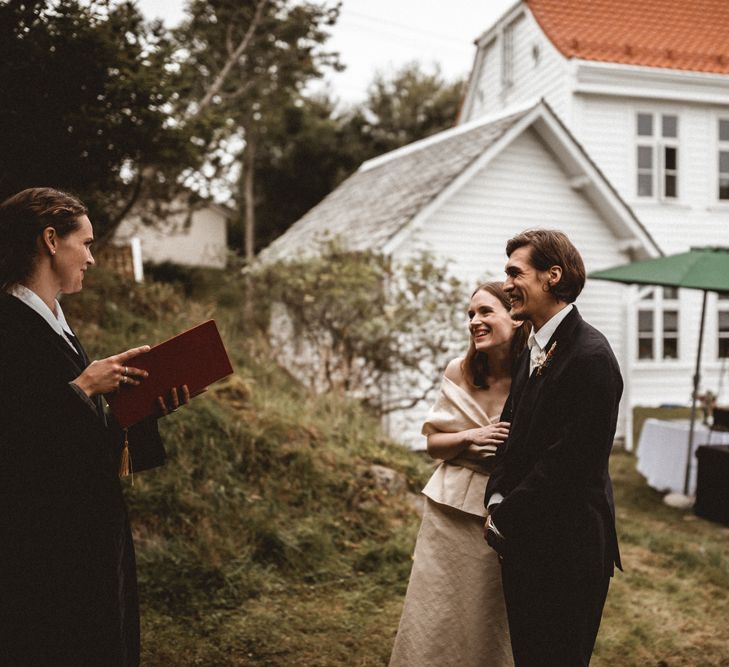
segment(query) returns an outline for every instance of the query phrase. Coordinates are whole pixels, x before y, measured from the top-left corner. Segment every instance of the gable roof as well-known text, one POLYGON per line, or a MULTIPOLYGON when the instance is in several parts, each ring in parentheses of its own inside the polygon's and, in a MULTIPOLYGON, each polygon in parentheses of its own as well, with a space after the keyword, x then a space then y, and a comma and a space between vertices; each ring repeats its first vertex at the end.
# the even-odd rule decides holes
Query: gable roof
POLYGON ((565 57, 596 61, 712 73, 729 74, 729 1, 721 0, 526 0, 527 5, 547 37, 565 57))
POLYGON ((520 109, 513 109, 447 130, 364 163, 357 171, 260 253, 259 259, 268 262, 315 253, 322 242, 339 238, 352 250, 373 249, 388 253, 406 237, 413 224, 420 224, 433 208, 449 197, 467 179, 530 127, 534 128, 562 163, 575 189, 581 189, 603 216, 619 241, 633 247, 641 257, 654 257, 662 253, 648 232, 581 146, 543 99, 520 109))
POLYGON ((263 251, 259 257, 266 261, 272 261, 304 250, 309 246, 338 237, 345 239, 348 247, 354 250, 381 248, 423 208, 529 110, 521 109, 495 119, 485 118, 453 128, 395 150, 363 163, 360 168, 263 251))

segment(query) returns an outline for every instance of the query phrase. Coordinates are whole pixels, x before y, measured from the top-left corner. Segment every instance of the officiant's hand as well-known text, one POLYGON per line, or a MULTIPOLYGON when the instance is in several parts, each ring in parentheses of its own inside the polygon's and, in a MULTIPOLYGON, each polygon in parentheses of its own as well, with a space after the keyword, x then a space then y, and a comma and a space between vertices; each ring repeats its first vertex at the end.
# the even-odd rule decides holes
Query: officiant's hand
POLYGON ((190 394, 188 386, 185 384, 180 387, 180 391, 175 387, 171 388, 168 399, 160 395, 157 400, 161 415, 165 416, 174 411, 182 405, 186 405, 190 403, 190 394))
POLYGON ((90 397, 115 391, 125 384, 132 386, 139 385, 141 380, 148 376, 147 371, 127 365, 132 358, 150 350, 149 345, 143 345, 104 359, 92 361, 80 375, 72 381, 76 385, 90 397))
POLYGON ((487 426, 468 430, 467 436, 469 444, 460 454, 466 458, 474 460, 482 460, 494 455, 497 449, 508 437, 510 424, 507 422, 499 422, 487 426))

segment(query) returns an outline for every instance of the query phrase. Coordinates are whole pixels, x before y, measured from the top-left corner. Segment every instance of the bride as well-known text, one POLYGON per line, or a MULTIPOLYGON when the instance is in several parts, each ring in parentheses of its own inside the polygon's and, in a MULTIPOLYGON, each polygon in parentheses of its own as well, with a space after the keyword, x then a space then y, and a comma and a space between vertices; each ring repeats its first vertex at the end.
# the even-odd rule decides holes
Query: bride
POLYGON ((509 301, 499 282, 481 284, 472 295, 468 311, 470 342, 465 357, 452 360, 446 368, 438 396, 421 430, 427 437, 428 454, 441 461, 424 489, 425 510, 415 549, 413 566, 398 630, 390 660, 390 667, 434 667, 479 665, 497 667, 513 665, 498 558, 483 540, 484 495, 492 458, 509 434, 509 423, 498 420, 510 389, 512 368, 525 345, 529 325, 512 320, 509 315, 509 301))

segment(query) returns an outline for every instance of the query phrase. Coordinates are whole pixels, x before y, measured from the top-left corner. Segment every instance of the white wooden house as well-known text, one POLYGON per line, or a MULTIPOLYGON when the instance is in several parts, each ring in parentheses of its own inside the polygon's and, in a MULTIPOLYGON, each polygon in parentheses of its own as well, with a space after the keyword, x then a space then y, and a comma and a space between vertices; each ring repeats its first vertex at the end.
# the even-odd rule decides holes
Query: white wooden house
MULTIPOLYGON (((261 261, 269 262, 315 251, 322 241, 338 236, 353 249, 379 249, 398 262, 425 248, 448 262, 454 274, 472 286, 485 277, 503 278, 505 240, 526 228, 549 225, 566 231, 583 253, 588 271, 660 253, 655 243, 627 205, 548 105, 541 101, 491 116, 484 116, 364 163, 361 168, 262 252, 261 261)), ((620 360, 628 353, 623 327, 623 293, 629 289, 615 283, 589 283, 578 302, 583 314, 609 337, 620 360)), ((413 409, 389 416, 386 426, 391 435, 416 447, 424 446, 420 428, 428 406, 428 400, 413 409)), ((628 411, 624 410, 620 435, 625 433, 628 411)), ((463 295, 465 310, 469 292, 463 295)))
MULTIPOLYGON (((381 249, 397 258, 423 246, 450 260, 455 273, 472 283, 484 275, 502 276, 504 240, 515 233, 534 226, 558 228, 567 232, 584 255, 588 271, 651 255, 678 252, 695 245, 729 245, 729 40, 729 3, 710 0, 639 2, 632 0, 520 0, 476 40, 476 55, 458 127, 363 164, 359 171, 273 243, 263 257, 276 258, 313 246, 322 234, 342 235, 354 246, 381 249)), ((608 335, 622 367, 626 385, 619 433, 630 447, 632 405, 689 404, 701 298, 696 292, 629 288, 589 280, 578 304, 586 318, 608 335)), ((729 300, 711 295, 704 352, 704 388, 718 389, 729 352, 729 300)), ((418 447, 424 443, 417 435, 424 405, 388 424, 390 433, 418 447)), ((729 404, 729 379, 722 398, 729 404)))
MULTIPOLYGON (((639 2, 632 0, 526 0, 515 4, 489 29, 476 40, 477 52, 460 120, 466 124, 537 95, 545 98, 648 230, 664 253, 682 252, 692 246, 729 245, 729 3, 710 0, 639 2)), ((624 324, 624 367, 631 405, 688 404, 697 344, 700 296, 696 291, 646 290, 630 292, 619 318, 624 324)), ((723 377, 729 354, 729 299, 710 295, 703 363, 703 388, 714 390, 724 388, 719 402, 729 403, 729 378, 723 377)))

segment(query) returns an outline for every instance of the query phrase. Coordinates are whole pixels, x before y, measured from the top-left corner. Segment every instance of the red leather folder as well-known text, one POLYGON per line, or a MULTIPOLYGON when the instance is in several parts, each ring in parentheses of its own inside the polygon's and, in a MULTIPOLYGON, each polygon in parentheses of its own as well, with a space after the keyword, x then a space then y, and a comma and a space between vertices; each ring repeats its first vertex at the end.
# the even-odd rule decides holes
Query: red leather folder
POLYGON ((105 396, 112 411, 121 427, 128 427, 152 415, 160 416, 158 397, 163 395, 167 402, 171 388, 187 385, 191 396, 201 393, 207 386, 234 372, 214 320, 209 320, 154 346, 148 351, 128 360, 126 365, 146 370, 150 374, 138 386, 120 385, 119 391, 105 396))

